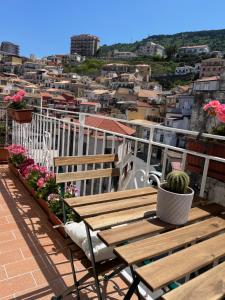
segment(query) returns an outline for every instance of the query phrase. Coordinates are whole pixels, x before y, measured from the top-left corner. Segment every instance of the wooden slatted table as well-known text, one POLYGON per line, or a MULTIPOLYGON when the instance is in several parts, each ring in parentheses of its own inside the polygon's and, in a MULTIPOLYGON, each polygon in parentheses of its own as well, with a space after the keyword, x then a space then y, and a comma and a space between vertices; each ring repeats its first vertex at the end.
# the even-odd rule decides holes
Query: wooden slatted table
MULTIPOLYGON (((140 281, 144 282, 152 291, 165 287, 169 284, 186 276, 220 259, 225 256, 225 225, 224 208, 216 204, 211 204, 199 207, 195 207, 191 209, 188 222, 185 226, 179 227, 162 222, 155 216, 157 196, 157 190, 151 187, 140 189, 67 199, 65 201, 85 223, 88 230, 98 231, 99 238, 108 246, 114 246, 114 253, 128 266, 138 266, 135 272, 135 279, 128 294, 124 299, 129 299, 140 281), (150 259, 151 263, 143 266, 143 262, 150 259), (171 255, 165 257, 169 252, 171 255)), ((198 285, 194 282, 198 279, 198 277, 177 289, 177 294, 173 291, 164 295, 164 299, 189 299, 180 297, 183 293, 181 289, 188 291, 189 285, 193 280, 193 286, 198 285)), ((218 274, 223 274, 225 270, 218 265, 218 274)), ((210 281, 207 276, 205 278, 210 281)))

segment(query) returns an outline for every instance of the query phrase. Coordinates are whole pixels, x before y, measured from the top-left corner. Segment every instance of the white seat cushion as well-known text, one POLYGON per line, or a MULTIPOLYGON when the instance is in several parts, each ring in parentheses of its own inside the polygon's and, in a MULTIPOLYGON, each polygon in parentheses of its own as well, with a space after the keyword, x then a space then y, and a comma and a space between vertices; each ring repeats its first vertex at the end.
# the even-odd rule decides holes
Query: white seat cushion
POLYGON ((76 223, 78 222, 69 222, 71 223, 66 223, 64 229, 65 227, 65 230, 68 235, 73 241, 75 243, 81 248, 82 248, 82 244, 83 242, 86 238, 87 237, 86 230, 84 222, 76 223))
MULTIPOLYGON (((91 236, 93 249, 94 254, 95 258, 95 261, 98 262, 105 260, 114 258, 115 256, 113 253, 113 249, 112 247, 108 247, 96 236, 91 236)), ((83 241, 82 246, 82 248, 85 254, 89 260, 91 260, 91 256, 90 252, 87 238, 83 241)))
MULTIPOLYGON (((89 260, 91 259, 90 251, 89 249, 87 237, 86 230, 84 222, 76 223, 77 222, 73 222, 65 224, 65 230, 68 235, 73 241, 75 243, 82 249, 89 260)), ((96 262, 98 262, 115 257, 113 253, 113 248, 111 247, 107 247, 97 236, 97 232, 90 231, 92 242, 93 250, 95 257, 96 262)))

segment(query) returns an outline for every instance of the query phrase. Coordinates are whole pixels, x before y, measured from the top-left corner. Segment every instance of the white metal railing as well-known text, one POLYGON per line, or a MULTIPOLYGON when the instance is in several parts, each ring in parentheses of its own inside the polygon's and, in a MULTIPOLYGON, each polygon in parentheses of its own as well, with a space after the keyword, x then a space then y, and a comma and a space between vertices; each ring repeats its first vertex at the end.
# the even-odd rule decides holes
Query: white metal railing
POLYGON ((5 146, 10 142, 9 139, 10 135, 9 134, 8 122, 7 107, 6 103, 4 101, 0 101, 0 147, 5 146))
MULTIPOLYGON (((168 151, 171 150, 182 154, 181 168, 185 169, 187 153, 205 159, 204 168, 201 180, 200 189, 200 196, 204 196, 209 165, 210 160, 225 163, 225 159, 205 154, 192 151, 160 142, 155 139, 155 133, 159 130, 165 132, 177 133, 195 137, 200 134, 197 132, 167 127, 160 125, 138 125, 131 121, 108 118, 107 119, 115 120, 128 125, 140 131, 140 127, 145 133, 144 137, 138 137, 125 135, 85 125, 84 120, 88 114, 45 108, 35 107, 37 111, 33 113, 33 119, 31 124, 19 124, 13 121, 12 136, 12 142, 22 144, 27 147, 30 154, 39 164, 46 165, 49 169, 53 169, 53 157, 57 156, 74 155, 91 155, 107 153, 118 153, 119 157, 119 166, 123 175, 119 183, 119 188, 129 188, 133 183, 138 170, 141 170, 144 175, 143 185, 147 185, 149 181, 149 175, 153 169, 152 165, 157 163, 161 165, 161 181, 164 180, 167 171, 168 157, 168 151), (57 114, 74 116, 75 121, 54 117, 57 114), (154 154, 156 149, 162 149, 162 157, 157 160, 154 154)), ((90 193, 102 192, 111 190, 111 179, 105 182, 102 178, 97 186, 92 179, 89 187, 90 193)), ((202 137, 217 139, 221 141, 225 141, 225 137, 208 134, 202 134, 202 137)), ((85 180, 82 194, 86 194, 86 188, 88 183, 85 180)), ((104 116, 93 115, 96 117, 104 118, 104 116)), ((55 171, 60 172, 57 168, 55 171)), ((85 166, 86 171, 88 166, 85 166)), ((69 171, 67 166, 66 170, 69 171)))

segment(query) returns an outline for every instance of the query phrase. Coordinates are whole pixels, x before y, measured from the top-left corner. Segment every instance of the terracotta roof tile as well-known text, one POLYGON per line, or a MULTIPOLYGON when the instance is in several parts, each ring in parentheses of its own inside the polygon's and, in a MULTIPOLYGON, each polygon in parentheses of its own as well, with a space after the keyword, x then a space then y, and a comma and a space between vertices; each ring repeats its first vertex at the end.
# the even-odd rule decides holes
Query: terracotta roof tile
POLYGON ((105 130, 110 131, 121 134, 128 135, 132 135, 136 132, 135 131, 134 129, 123 124, 117 121, 103 118, 97 117, 87 116, 85 120, 85 125, 89 126, 94 127, 105 130))

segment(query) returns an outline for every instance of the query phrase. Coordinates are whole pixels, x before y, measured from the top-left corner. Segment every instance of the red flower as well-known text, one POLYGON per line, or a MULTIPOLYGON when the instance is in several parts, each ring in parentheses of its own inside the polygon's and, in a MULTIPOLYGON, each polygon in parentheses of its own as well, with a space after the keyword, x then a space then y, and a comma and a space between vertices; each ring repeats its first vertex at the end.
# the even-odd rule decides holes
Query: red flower
POLYGON ((40 188, 43 188, 45 183, 45 182, 44 178, 39 178, 37 182, 37 186, 40 188))
POLYGON ((216 113, 217 117, 219 120, 220 121, 224 123, 225 123, 225 104, 220 105, 216 110, 216 113))
POLYGON ((22 97, 24 97, 26 93, 24 92, 26 91, 20 90, 17 92, 17 96, 18 95, 22 97))

